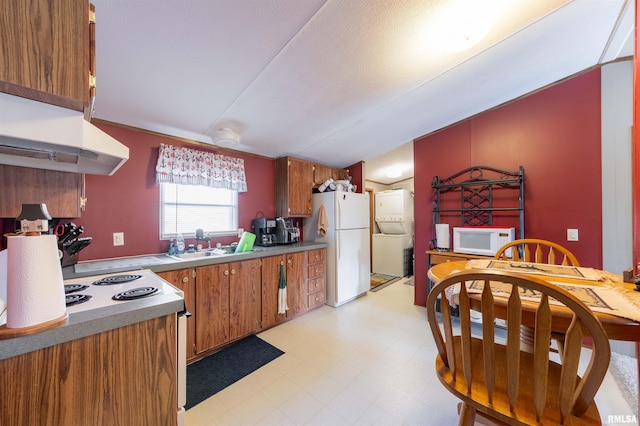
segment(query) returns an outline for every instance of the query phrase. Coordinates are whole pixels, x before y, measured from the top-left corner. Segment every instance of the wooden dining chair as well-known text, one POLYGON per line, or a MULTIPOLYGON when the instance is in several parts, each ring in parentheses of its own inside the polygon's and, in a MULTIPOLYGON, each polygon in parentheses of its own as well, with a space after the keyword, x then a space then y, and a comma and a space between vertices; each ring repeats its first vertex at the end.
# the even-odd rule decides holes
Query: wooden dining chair
POLYGON ((508 243, 499 248, 493 259, 500 260, 508 260, 552 264, 556 264, 556 253, 562 257, 561 265, 580 266, 576 256, 572 254, 569 250, 559 244, 551 241, 539 239, 519 239, 508 243), (506 256, 510 251, 511 257, 506 256))
MULTIPOLYGON (((507 260, 551 264, 556 264, 556 253, 562 256, 562 260, 561 265, 570 266, 580 266, 576 256, 567 249, 559 244, 551 241, 540 239, 519 239, 508 243, 502 246, 497 252, 493 259, 502 260, 507 260), (510 252, 511 258, 506 257, 510 252)), ((556 350, 561 356, 564 342, 564 336, 560 333, 552 333, 551 339, 555 342, 556 350)))
POLYGON ((427 304, 428 321, 438 350, 435 365, 438 378, 447 389, 461 400, 459 425, 473 425, 477 414, 499 424, 516 425, 565 425, 602 424, 594 399, 608 368, 610 357, 610 347, 605 331, 595 315, 577 298, 568 292, 541 279, 523 274, 475 269, 452 274, 434 287, 429 294, 427 304), (548 344, 553 322, 552 312, 560 307, 550 304, 552 298, 572 312, 571 324, 565 332, 564 360, 562 364, 551 361, 548 344), (520 351, 520 325, 525 315, 535 315, 534 353, 520 351), (577 377, 583 334, 592 337, 593 343, 588 366, 582 377, 577 377), (503 312, 507 317, 506 343, 496 342, 494 324, 495 312, 503 312), (482 322, 480 335, 472 334, 470 316, 471 303, 480 300, 482 322), (459 319, 452 317, 448 308, 449 301, 446 296, 449 288, 458 289, 459 319), (534 293, 540 296, 539 303, 523 300, 520 295, 534 293), (474 287, 482 287, 481 294, 472 294, 466 290, 472 283, 474 287), (491 286, 502 289, 504 297, 494 296, 491 286), (523 304, 533 304, 533 310, 522 310, 523 304), (436 313, 437 302, 442 313, 436 313))

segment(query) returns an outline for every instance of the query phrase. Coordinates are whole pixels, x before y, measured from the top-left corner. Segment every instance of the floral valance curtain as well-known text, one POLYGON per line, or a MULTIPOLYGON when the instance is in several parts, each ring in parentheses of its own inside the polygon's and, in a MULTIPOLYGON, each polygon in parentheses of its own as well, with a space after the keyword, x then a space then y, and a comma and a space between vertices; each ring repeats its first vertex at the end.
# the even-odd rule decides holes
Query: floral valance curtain
POLYGON ((247 187, 243 159, 235 158, 213 153, 161 144, 156 169, 156 181, 192 185, 198 185, 235 190, 239 192, 247 192, 247 187))

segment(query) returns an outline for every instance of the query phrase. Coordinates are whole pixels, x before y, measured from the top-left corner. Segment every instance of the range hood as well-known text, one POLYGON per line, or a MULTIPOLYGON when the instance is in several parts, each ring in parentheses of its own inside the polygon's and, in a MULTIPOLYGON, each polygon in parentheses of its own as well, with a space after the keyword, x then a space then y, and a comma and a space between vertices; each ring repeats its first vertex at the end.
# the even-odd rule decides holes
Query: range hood
POLYGON ((129 148, 85 120, 82 112, 72 110, 3 93, 0 93, 0 164, 88 174, 111 175, 129 158, 129 148))

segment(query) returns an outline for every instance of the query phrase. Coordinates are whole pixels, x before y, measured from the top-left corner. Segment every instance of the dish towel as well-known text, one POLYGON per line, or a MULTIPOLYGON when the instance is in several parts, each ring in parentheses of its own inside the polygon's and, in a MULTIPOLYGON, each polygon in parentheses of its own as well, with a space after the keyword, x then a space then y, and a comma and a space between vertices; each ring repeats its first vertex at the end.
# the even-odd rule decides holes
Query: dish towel
POLYGON ((318 228, 317 233, 322 236, 326 235, 328 224, 328 222, 325 209, 323 205, 321 205, 319 210, 318 217, 318 228))
POLYGON ((287 300, 286 278, 285 277, 284 265, 285 264, 281 263, 280 268, 280 278, 278 294, 278 314, 285 314, 288 309, 287 300))

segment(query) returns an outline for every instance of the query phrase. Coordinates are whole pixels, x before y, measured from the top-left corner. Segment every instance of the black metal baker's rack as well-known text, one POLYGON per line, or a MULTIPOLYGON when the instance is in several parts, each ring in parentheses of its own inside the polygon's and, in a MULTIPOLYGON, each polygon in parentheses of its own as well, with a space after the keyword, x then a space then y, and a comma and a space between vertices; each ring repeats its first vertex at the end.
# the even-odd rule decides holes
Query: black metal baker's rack
POLYGON ((524 238, 524 169, 521 165, 517 171, 509 171, 487 166, 474 166, 461 171, 445 179, 435 176, 431 185, 435 192, 435 196, 432 206, 433 219, 432 224, 434 238, 431 242, 431 246, 435 248, 435 224, 440 223, 441 214, 460 214, 461 226, 493 226, 494 212, 517 212, 519 216, 519 239, 524 238), (514 191, 518 195, 514 199, 513 205, 494 206, 494 198, 497 191, 514 191), (442 208, 442 196, 447 193, 455 193, 459 191, 460 208, 442 208))

